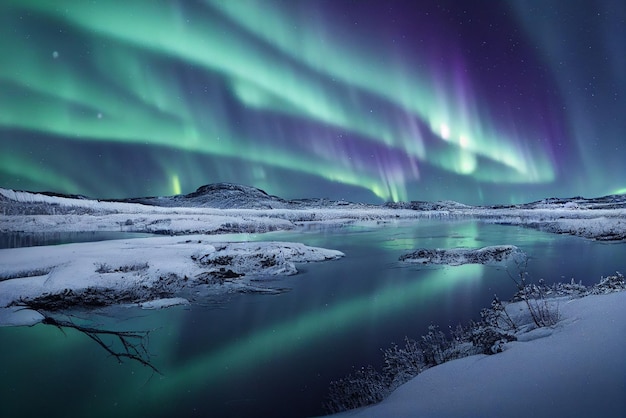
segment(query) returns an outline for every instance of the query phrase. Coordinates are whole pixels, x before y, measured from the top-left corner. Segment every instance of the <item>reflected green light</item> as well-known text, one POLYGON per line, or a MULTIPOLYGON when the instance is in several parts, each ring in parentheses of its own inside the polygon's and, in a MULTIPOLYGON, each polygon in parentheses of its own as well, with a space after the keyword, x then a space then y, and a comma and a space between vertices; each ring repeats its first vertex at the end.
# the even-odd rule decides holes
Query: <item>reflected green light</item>
POLYGON ((225 374, 253 367, 264 359, 290 352, 326 334, 331 338, 333 333, 338 333, 348 328, 358 326, 365 318, 372 317, 379 318, 399 312, 410 306, 431 300, 444 291, 458 285, 461 282, 481 277, 483 265, 465 265, 456 267, 433 270, 420 271, 420 278, 402 286, 389 285, 371 296, 355 298, 323 310, 309 313, 267 329, 263 329, 221 349, 190 361, 187 365, 168 372, 167 378, 152 387, 155 391, 155 396, 161 400, 165 397, 175 397, 180 392, 208 382, 216 382, 225 374))
POLYGON ((430 248, 479 248, 486 245, 479 240, 480 234, 478 228, 478 224, 475 222, 459 221, 461 222, 449 221, 444 224, 436 222, 433 224, 427 220, 422 220, 418 223, 422 226, 418 228, 414 231, 415 236, 411 237, 403 235, 394 238, 392 233, 391 238, 381 241, 380 246, 388 250, 409 252, 413 251, 426 245, 430 248), (434 224, 437 229, 436 236, 428 235, 432 230, 434 224))

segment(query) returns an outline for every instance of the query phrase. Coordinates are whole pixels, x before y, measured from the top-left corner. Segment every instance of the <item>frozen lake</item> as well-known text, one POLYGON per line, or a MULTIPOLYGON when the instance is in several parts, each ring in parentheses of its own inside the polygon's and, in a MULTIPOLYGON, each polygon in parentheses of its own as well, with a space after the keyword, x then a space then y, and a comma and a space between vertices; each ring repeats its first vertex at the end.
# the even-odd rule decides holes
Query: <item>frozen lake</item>
POLYGON ((163 417, 307 416, 323 414, 322 406, 329 382, 369 363, 379 368, 382 357, 380 350, 407 337, 418 338, 433 323, 443 328, 479 318, 480 309, 489 305, 494 293, 506 300, 516 291, 510 276, 518 273, 514 266, 510 268, 470 265, 451 267, 409 265, 398 262, 398 257, 417 248, 479 247, 513 243, 529 255, 529 280, 562 281, 581 280, 588 285, 617 270, 626 271, 626 246, 622 243, 606 244, 569 236, 548 234, 525 228, 468 222, 419 221, 375 227, 352 227, 240 236, 241 239, 292 241, 344 251, 345 259, 297 266, 302 274, 274 280, 273 285, 292 289, 278 295, 240 294, 223 301, 157 311, 117 308, 91 319, 102 328, 143 330, 152 329, 149 347, 154 365, 162 371, 163 377, 132 361, 120 365, 83 334, 67 329, 65 335, 55 328, 40 324, 30 328, 0 328, 0 343, 4 350, 0 360, 0 416, 140 416, 163 417))

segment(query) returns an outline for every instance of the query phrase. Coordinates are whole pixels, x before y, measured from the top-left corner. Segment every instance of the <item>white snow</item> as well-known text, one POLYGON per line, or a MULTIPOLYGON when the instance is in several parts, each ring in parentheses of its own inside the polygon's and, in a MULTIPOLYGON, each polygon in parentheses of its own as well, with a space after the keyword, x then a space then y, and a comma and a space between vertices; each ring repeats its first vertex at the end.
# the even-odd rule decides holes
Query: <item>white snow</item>
POLYGON ((521 260, 525 259, 525 254, 517 247, 513 245, 498 245, 496 246, 489 246, 476 249, 468 248, 432 249, 419 249, 413 252, 400 257, 400 261, 411 263, 426 264, 443 264, 453 266, 467 264, 482 264, 491 265, 502 264, 512 260, 521 260))
POLYGON ((492 208, 467 206, 454 202, 439 202, 428 210, 393 209, 388 207, 314 207, 307 209, 233 209, 160 207, 137 204, 57 197, 0 188, 0 197, 19 202, 49 205, 53 213, 55 207, 63 208, 58 215, 13 215, 0 217, 0 232, 42 232, 108 231, 153 232, 168 234, 218 233, 227 232, 262 232, 276 230, 284 230, 311 223, 344 224, 352 222, 409 220, 428 218, 472 218, 487 222, 529 226, 557 233, 565 233, 595 239, 626 240, 626 208, 610 208, 610 205, 574 200, 563 203, 538 203, 531 207, 492 208), (76 209, 75 213, 68 213, 68 209, 76 209), (89 214, 80 214, 86 210, 89 214))
MULTIPOLYGON (((449 362, 427 370, 399 388, 380 404, 340 415, 354 417, 591 417, 626 417, 626 291, 561 302, 559 306, 560 321, 553 327, 538 329, 518 336, 518 341, 507 343, 504 352, 492 356, 478 355, 449 362)), ((237 275, 295 274, 295 263, 339 258, 344 255, 337 251, 309 247, 296 243, 218 243, 226 237, 182 236, 0 250, 0 325, 31 325, 43 319, 36 311, 8 306, 13 302, 61 292, 80 292, 90 288, 135 292, 160 286, 167 290, 178 289, 189 280, 195 285, 204 280, 211 291, 220 293, 244 289, 251 284, 237 275)), ((0 189, 0 197, 23 202, 36 202, 65 208, 57 215, 20 215, 0 216, 0 232, 43 232, 108 231, 153 232, 173 234, 240 232, 261 232, 305 227, 311 224, 344 225, 351 222, 390 222, 428 218, 471 218, 486 222, 526 226, 595 239, 622 240, 626 238, 626 209, 577 201, 554 204, 549 201, 529 207, 490 208, 474 207, 441 201, 436 210, 416 210, 366 207, 362 208, 258 209, 169 208, 81 199, 72 199, 0 189)), ((147 291, 139 306, 152 309, 187 303, 188 299, 175 295, 157 296, 147 291)))
POLYGON ((504 352, 492 356, 478 355, 459 359, 428 369, 397 389, 380 404, 336 415, 343 417, 432 417, 440 418, 455 417, 534 417, 626 417, 626 356, 623 351, 626 346, 626 292, 617 292, 606 295, 594 295, 562 302, 559 306, 560 322, 554 327, 537 329, 519 341, 507 343, 504 352))
POLYGON ((475 217, 485 222, 515 225, 529 226, 550 232, 575 235, 587 238, 603 240, 609 239, 618 240, 626 239, 626 209, 595 209, 549 208, 523 209, 487 209, 481 208, 472 210, 475 217))
POLYGON ((39 312, 21 307, 10 307, 6 308, 0 308, 0 326, 30 326, 40 322, 45 318, 39 312))
MULTIPOLYGON (((306 246, 300 243, 276 242, 217 242, 204 236, 144 238, 0 250, 0 308, 6 307, 23 299, 31 299, 43 296, 64 294, 69 299, 73 298, 81 299, 81 292, 89 292, 90 296, 108 292, 107 304, 118 295, 122 295, 121 299, 141 299, 136 302, 146 302, 158 295, 172 293, 197 286, 205 286, 207 291, 217 294, 250 289, 250 278, 293 274, 297 273, 294 263, 299 263, 337 259, 344 255, 338 251, 306 246)), ((10 316, 7 310, 5 321, 10 316)), ((159 305, 155 302, 148 307, 159 305)))

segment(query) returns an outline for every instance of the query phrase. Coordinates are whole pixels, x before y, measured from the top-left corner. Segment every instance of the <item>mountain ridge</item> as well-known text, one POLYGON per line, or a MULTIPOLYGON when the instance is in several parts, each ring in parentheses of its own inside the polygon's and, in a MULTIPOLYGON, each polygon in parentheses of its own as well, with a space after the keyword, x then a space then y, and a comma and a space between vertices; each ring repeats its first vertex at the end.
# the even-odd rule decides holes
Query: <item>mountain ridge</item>
POLYGON ((7 212, 6 207, 18 203, 37 203, 36 195, 84 201, 89 200, 104 202, 132 203, 158 207, 175 207, 229 209, 292 209, 331 208, 371 208, 404 209, 420 211, 430 211, 472 208, 507 209, 536 209, 547 208, 590 209, 626 209, 626 194, 612 195, 591 198, 577 197, 563 198, 551 197, 527 203, 518 204, 473 206, 450 200, 436 201, 418 201, 388 202, 381 204, 369 204, 322 198, 285 199, 255 187, 233 183, 221 182, 202 185, 193 192, 179 195, 135 197, 120 199, 97 199, 77 194, 67 194, 49 191, 37 192, 8 189, 6 193, 0 193, 0 208, 7 212), (26 193, 32 196, 28 199, 20 199, 8 197, 12 194, 26 193))

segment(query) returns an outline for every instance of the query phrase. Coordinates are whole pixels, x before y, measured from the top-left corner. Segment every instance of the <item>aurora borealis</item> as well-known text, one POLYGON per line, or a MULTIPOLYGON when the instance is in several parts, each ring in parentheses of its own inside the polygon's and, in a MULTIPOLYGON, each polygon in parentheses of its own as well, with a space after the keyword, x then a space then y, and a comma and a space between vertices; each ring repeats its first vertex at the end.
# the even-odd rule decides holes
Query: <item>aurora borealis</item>
POLYGON ((503 1, 197 0, 69 1, 8 0, 0 6, 0 187, 73 193, 106 198, 187 193, 204 184, 222 181, 252 185, 286 198, 317 197, 363 201, 452 199, 468 203, 522 202, 549 196, 597 196, 625 190, 624 148, 626 96, 626 5, 619 0, 503 1))

